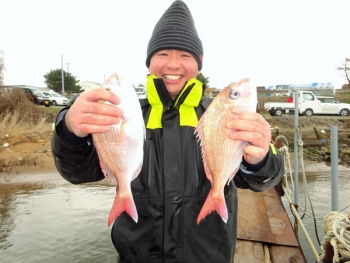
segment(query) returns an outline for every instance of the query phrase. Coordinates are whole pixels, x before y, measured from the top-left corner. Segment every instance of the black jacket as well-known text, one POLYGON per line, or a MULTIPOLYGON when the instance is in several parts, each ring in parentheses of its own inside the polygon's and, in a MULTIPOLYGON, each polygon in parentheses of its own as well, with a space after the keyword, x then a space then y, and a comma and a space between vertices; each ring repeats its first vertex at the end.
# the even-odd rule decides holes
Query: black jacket
MULTIPOLYGON (((113 226, 111 235, 113 243, 121 257, 120 262, 135 263, 201 263, 205 262, 228 263, 233 262, 236 241, 237 215, 237 193, 236 186, 242 188, 248 188, 254 191, 263 191, 276 185, 281 179, 283 172, 283 162, 279 153, 272 147, 260 169, 254 172, 256 167, 243 163, 232 181, 224 190, 229 217, 226 225, 216 212, 210 214, 197 225, 196 221, 200 210, 207 196, 211 186, 204 172, 199 144, 194 134, 194 126, 179 126, 179 106, 176 102, 184 103, 182 99, 173 101, 165 90, 162 81, 153 80, 155 89, 163 105, 161 128, 146 128, 146 140, 144 146, 144 160, 142 170, 138 177, 132 181, 131 186, 139 217, 138 223, 134 222, 126 213, 122 213, 116 220, 113 226)), ((64 122, 59 119, 57 127, 52 139, 52 149, 58 171, 68 181, 76 184, 100 180, 104 178, 100 168, 98 158, 95 147, 89 139, 84 139, 84 146, 78 148, 70 146, 68 141, 64 141, 64 122)), ((194 109, 199 119, 211 101, 204 96, 199 99, 199 105, 194 109)), ((152 106, 146 98, 140 101, 146 125, 150 117, 152 106)), ((148 91, 152 88, 147 87, 148 91)))

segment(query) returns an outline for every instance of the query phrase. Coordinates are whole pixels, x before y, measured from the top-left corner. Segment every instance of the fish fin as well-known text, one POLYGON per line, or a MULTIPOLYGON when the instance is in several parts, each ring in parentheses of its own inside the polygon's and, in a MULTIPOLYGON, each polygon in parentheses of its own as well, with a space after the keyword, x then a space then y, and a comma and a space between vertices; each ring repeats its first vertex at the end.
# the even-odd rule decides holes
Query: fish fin
POLYGON ((228 186, 229 184, 234 177, 238 170, 239 170, 239 166, 231 175, 228 180, 227 183, 228 186))
POLYGON ((104 163, 101 158, 100 160, 100 166, 103 173, 106 179, 111 183, 117 185, 116 177, 113 174, 110 170, 104 163))
POLYGON ((117 191, 115 198, 108 220, 108 226, 112 225, 111 224, 121 213, 125 211, 137 224, 138 221, 138 215, 136 207, 131 192, 129 195, 125 195, 123 196, 119 194, 119 191, 117 191))
MULTIPOLYGON (((115 177, 111 171, 108 167, 104 162, 101 156, 100 155, 99 151, 97 151, 97 154, 99 158, 100 163, 100 167, 102 172, 107 180, 111 183, 117 185, 117 182, 115 177)), ((93 140, 95 145, 97 144, 93 135, 93 140)))
POLYGON ((206 160, 207 160, 204 148, 204 143, 203 145, 204 139, 203 140, 204 132, 204 121, 206 112, 205 112, 200 119, 195 129, 195 135, 198 140, 199 140, 200 144, 201 151, 203 164, 204 165, 205 173, 209 181, 212 183, 212 172, 208 165, 207 166, 206 160))
POLYGON ((212 172, 210 168, 207 164, 205 160, 206 160, 203 156, 203 162, 205 173, 207 178, 211 183, 212 186, 213 184, 213 179, 212 179, 213 177, 212 172))
POLYGON ((228 218, 228 214, 226 204, 225 198, 223 193, 218 194, 214 193, 213 189, 211 189, 205 202, 201 210, 197 219, 197 223, 198 225, 203 218, 204 218, 213 211, 216 211, 221 217, 224 222, 227 223, 228 218))
POLYGON ((195 134, 198 140, 202 141, 202 139, 204 132, 204 121, 206 113, 207 112, 204 112, 197 124, 195 130, 194 134, 195 134))

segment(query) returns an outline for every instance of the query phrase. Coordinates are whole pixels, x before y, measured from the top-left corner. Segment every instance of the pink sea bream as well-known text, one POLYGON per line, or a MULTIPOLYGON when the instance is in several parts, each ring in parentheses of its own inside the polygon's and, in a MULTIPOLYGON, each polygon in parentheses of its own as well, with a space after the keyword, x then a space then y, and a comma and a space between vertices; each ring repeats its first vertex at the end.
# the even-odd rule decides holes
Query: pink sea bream
MULTIPOLYGON (((123 78, 116 73, 106 80, 100 88, 114 92, 120 98, 121 102, 118 106, 123 109, 124 113, 120 123, 116 125, 112 125, 108 131, 101 133, 96 133, 92 134, 93 141, 97 151, 100 161, 101 168, 106 178, 111 182, 117 185, 117 189, 115 198, 108 220, 108 227, 124 210, 137 223, 138 219, 138 215, 131 190, 131 181, 138 176, 141 170, 143 161, 143 146, 145 138, 145 127, 141 109, 137 95, 132 85, 123 80, 123 78)), ((105 101, 101 101, 101 103, 110 103, 105 101)))
POLYGON ((226 126, 229 121, 233 119, 236 114, 247 111, 256 111, 257 99, 256 88, 252 89, 249 83, 249 79, 246 78, 231 84, 221 91, 213 100, 206 111, 202 116, 195 130, 195 132, 200 142, 205 172, 207 177, 211 183, 211 188, 206 200, 197 218, 197 224, 210 213, 215 211, 221 216, 222 220, 226 223, 228 219, 228 213, 224 196, 224 189, 225 185, 230 183, 238 170, 243 157, 243 146, 248 143, 238 140, 234 140, 229 137, 230 130, 226 126))

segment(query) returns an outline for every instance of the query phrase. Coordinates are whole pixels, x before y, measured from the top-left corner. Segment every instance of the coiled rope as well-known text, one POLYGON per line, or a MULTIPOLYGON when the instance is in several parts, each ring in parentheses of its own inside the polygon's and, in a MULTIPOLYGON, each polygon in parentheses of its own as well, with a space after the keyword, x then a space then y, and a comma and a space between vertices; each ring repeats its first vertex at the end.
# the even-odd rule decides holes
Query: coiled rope
MULTIPOLYGON (((332 211, 324 218, 324 231, 326 235, 322 242, 322 247, 325 252, 328 242, 332 245, 334 253, 333 259, 333 263, 337 263, 341 260, 349 260, 345 263, 350 263, 350 220, 345 214, 340 212, 332 211)), ((322 251, 321 258, 322 263, 326 254, 322 251)))

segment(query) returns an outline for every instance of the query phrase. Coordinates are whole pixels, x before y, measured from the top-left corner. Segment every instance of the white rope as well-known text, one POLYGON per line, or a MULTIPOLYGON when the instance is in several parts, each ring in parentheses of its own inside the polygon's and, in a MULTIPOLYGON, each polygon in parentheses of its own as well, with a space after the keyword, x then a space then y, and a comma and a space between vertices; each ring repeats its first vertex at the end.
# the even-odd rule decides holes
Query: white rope
POLYGON ((294 185, 292 173, 290 160, 289 145, 288 141, 286 137, 282 135, 278 135, 275 139, 275 146, 278 140, 282 141, 282 147, 278 148, 278 149, 283 157, 284 163, 284 172, 283 177, 285 185, 286 183, 286 188, 289 189, 287 171, 289 173, 293 191, 294 191, 294 185))
MULTIPOLYGON (((345 214, 340 212, 332 211, 324 218, 324 231, 326 235, 322 242, 322 247, 325 251, 328 243, 329 243, 333 246, 334 254, 333 259, 333 263, 337 263, 341 260, 349 260, 346 262, 350 262, 350 231, 347 229, 350 229, 350 220, 345 214)), ((323 251, 321 258, 323 260, 325 255, 323 251)))

